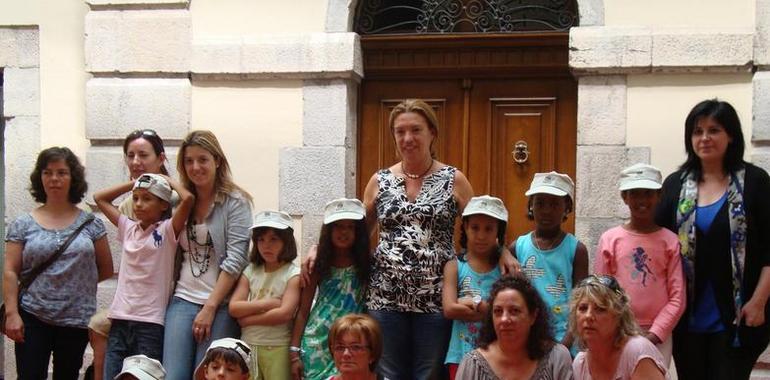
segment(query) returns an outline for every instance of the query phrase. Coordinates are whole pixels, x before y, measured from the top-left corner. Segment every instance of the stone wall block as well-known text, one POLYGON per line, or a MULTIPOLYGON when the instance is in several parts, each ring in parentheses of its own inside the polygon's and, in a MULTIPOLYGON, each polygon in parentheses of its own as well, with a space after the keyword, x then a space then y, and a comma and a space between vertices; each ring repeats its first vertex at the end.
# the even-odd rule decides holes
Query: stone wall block
POLYGON ((756 14, 755 19, 755 24, 753 54, 754 65, 767 67, 770 66, 770 0, 756 0, 755 9, 756 14))
POLYGON ((86 0, 86 2, 89 6, 110 7, 140 6, 145 6, 155 8, 155 7, 172 6, 181 7, 188 6, 191 0, 86 0))
POLYGON ((13 117, 5 122, 5 178, 10 180, 4 181, 5 186, 6 222, 10 222, 23 213, 33 209, 35 203, 28 190, 29 184, 29 177, 40 149, 40 122, 39 117, 29 117, 13 117))
POLYGON ((652 61, 652 40, 649 28, 636 27, 581 26, 570 29, 569 43, 570 47, 569 60, 570 67, 577 72, 592 73, 649 72, 652 61))
POLYGON ((91 139, 122 139, 133 130, 149 128, 154 129, 163 139, 182 139, 190 129, 191 117, 191 84, 189 79, 159 79, 155 78, 135 79, 105 78, 93 78, 86 83, 86 136, 91 139))
POLYGON ((3 111, 5 117, 16 116, 38 116, 40 113, 40 74, 38 68, 7 68, 3 71, 4 83, 3 111))
POLYGON ((652 65, 654 71, 663 71, 673 68, 680 67, 694 71, 706 70, 711 71, 722 69, 730 71, 746 70, 751 64, 753 53, 753 31, 749 29, 739 29, 733 28, 720 30, 689 28, 658 28, 653 31, 652 38, 652 65))
POLYGON ((325 31, 330 33, 337 32, 348 32, 353 30, 353 16, 355 12, 356 1, 348 0, 328 0, 327 7, 327 11, 325 31))
POLYGON ((770 71, 757 71, 754 75, 752 80, 753 88, 753 101, 752 110, 753 114, 752 131, 751 141, 770 140, 770 71))
POLYGON ((188 72, 190 64, 191 18, 188 10, 153 10, 151 11, 92 11, 87 13, 85 24, 85 46, 86 68, 89 72, 188 72))
POLYGON ((599 239, 604 232, 625 222, 624 218, 596 218, 578 217, 576 220, 576 227, 575 236, 586 246, 589 253, 589 272, 592 273, 593 264, 595 259, 596 248, 597 248, 599 239))
POLYGON ((621 146, 583 146, 579 145, 577 151, 576 213, 576 217, 601 218, 620 218, 627 217, 628 211, 619 195, 618 184, 620 171, 629 164, 627 147, 621 146))
POLYGON ((329 201, 333 199, 346 196, 346 183, 349 179, 346 170, 346 149, 342 147, 294 147, 281 149, 279 156, 279 208, 293 215, 316 214, 322 214, 323 206, 329 201))
POLYGON ((751 158, 751 162, 768 172, 770 172, 770 147, 754 147, 751 158))
POLYGON ((579 26, 599 26, 604 25, 604 0, 578 0, 579 20, 579 26))
POLYGON ((304 33, 302 34, 280 34, 241 38, 208 39, 194 42, 191 67, 194 74, 217 74, 238 73, 253 78, 352 78, 357 80, 363 75, 360 46, 358 35, 354 33, 304 33))
POLYGON ((39 67, 39 30, 35 27, 2 27, 0 30, 0 67, 11 67, 22 68, 39 67))
POLYGON ((355 105, 354 91, 346 81, 340 80, 330 81, 305 81, 303 88, 303 142, 305 146, 349 146, 350 130, 355 129, 355 109, 351 110, 350 104, 355 105))
POLYGON ((624 145, 626 140, 626 76, 585 76, 579 78, 578 87, 578 145, 624 145))

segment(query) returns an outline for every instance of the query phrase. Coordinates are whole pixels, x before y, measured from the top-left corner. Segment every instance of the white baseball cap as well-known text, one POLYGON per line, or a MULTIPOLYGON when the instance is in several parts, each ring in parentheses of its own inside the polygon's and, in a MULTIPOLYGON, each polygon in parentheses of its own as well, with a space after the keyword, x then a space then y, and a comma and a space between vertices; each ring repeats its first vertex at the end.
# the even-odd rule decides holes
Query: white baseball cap
POLYGON ((651 165, 640 163, 638 163, 626 168, 621 171, 619 190, 623 191, 633 189, 652 189, 656 190, 662 188, 662 175, 659 169, 651 165))
POLYGON ((127 357, 123 360, 122 371, 113 379, 118 380, 124 375, 130 374, 140 380, 164 380, 167 373, 159 361, 148 357, 144 355, 136 355, 127 357))
POLYGON ((557 196, 569 196, 574 202, 574 183, 568 175, 552 171, 548 173, 536 173, 532 181, 529 189, 525 193, 526 196, 530 196, 536 194, 549 194, 557 196))
MULTIPOLYGON (((247 368, 249 368, 249 372, 251 372, 252 361, 251 358, 251 350, 248 344, 239 339, 231 338, 222 338, 213 341, 208 348, 204 357, 205 358, 212 349, 219 348, 223 348, 232 350, 236 352, 246 364, 247 368)), ((205 380, 205 376, 204 372, 205 367, 202 362, 197 367, 194 373, 194 380, 205 380)))
POLYGON ((480 214, 489 216, 507 223, 508 221, 508 212, 502 200, 498 198, 487 195, 481 195, 483 196, 472 197, 469 201, 462 213, 463 217, 480 214))
POLYGON ((132 191, 138 189, 145 189, 152 194, 165 201, 171 203, 172 195, 172 190, 167 180, 162 176, 157 174, 145 173, 140 176, 135 182, 132 191))
POLYGON ((254 222, 250 229, 253 229, 261 227, 268 227, 278 229, 293 229, 293 221, 290 215, 281 211, 265 210, 267 211, 262 211, 256 214, 254 218, 254 222))
POLYGON ((323 224, 329 224, 341 220, 360 220, 364 218, 366 213, 363 203, 357 199, 340 198, 331 201, 326 204, 324 210, 324 217, 323 224))

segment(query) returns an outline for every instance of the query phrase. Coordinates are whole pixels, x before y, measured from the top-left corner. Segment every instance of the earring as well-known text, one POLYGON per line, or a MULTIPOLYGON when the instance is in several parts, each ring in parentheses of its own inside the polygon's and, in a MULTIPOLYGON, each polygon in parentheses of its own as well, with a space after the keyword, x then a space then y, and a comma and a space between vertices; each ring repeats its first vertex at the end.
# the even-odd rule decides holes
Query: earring
POLYGON ((532 208, 528 208, 527 214, 528 218, 533 219, 534 219, 534 214, 532 208))

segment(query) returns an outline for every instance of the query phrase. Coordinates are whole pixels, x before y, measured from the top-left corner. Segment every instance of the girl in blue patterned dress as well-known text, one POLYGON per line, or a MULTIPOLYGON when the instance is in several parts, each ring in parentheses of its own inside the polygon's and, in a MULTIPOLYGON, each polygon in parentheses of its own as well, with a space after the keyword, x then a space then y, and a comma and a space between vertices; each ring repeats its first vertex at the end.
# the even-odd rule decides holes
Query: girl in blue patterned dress
POLYGON ((368 279, 370 268, 369 240, 366 228, 364 205, 359 200, 342 198, 331 201, 325 206, 324 221, 320 236, 317 257, 310 279, 310 283, 302 291, 300 306, 294 324, 290 350, 292 365, 292 375, 294 379, 325 379, 337 372, 333 358, 326 349, 329 329, 335 320, 349 313, 361 313, 364 308, 364 286, 368 279), (313 305, 313 300, 317 289, 318 295, 313 305))
POLYGON ((492 285, 501 275, 498 265, 500 247, 505 244, 505 233, 509 214, 502 201, 498 198, 485 195, 471 198, 463 213, 463 227, 460 243, 464 250, 457 259, 447 262, 444 267, 444 278, 442 298, 444 316, 449 319, 453 319, 452 332, 445 362, 449 369, 450 380, 454 380, 457 368, 464 355, 478 347, 477 342, 480 332, 482 321, 488 310, 488 304, 484 301, 488 298, 492 285))

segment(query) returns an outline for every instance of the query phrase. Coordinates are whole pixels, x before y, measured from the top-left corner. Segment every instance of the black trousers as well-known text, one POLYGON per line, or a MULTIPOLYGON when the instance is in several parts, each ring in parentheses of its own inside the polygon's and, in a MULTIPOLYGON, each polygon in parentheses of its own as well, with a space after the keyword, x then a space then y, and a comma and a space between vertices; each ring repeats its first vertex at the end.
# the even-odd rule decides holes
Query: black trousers
POLYGON ((745 344, 740 347, 733 347, 734 332, 730 330, 714 333, 695 333, 675 331, 673 337, 673 352, 678 378, 682 380, 748 380, 754 365, 759 356, 767 346, 767 342, 760 344, 754 342, 750 345, 745 344))
POLYGON ((82 365, 83 354, 88 342, 88 334, 87 329, 55 326, 42 321, 20 308, 20 314, 24 323, 24 343, 15 343, 15 352, 18 380, 36 380, 47 379, 49 361, 53 353, 53 380, 74 380, 78 379, 80 369, 82 365))

